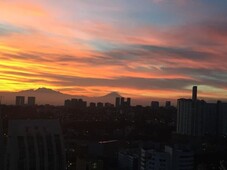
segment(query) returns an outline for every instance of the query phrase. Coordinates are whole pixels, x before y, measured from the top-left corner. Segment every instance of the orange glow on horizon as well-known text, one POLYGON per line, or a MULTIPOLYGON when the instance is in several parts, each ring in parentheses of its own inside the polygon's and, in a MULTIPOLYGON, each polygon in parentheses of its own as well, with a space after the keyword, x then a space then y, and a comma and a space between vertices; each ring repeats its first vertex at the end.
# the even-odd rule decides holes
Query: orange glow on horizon
MULTIPOLYGON (((226 32, 223 28, 223 21, 212 18, 211 24, 199 23, 195 18, 191 18, 194 22, 188 19, 191 15, 184 18, 186 21, 177 20, 178 13, 172 16, 173 20, 168 22, 157 14, 147 20, 149 10, 144 6, 145 13, 142 18, 143 10, 132 7, 131 4, 124 5, 109 1, 102 2, 103 6, 97 2, 77 1, 60 1, 53 4, 43 0, 38 1, 30 0, 14 0, 10 1, 0 1, 0 91, 17 91, 45 87, 58 90, 66 94, 93 96, 101 96, 115 90, 125 95, 137 98, 176 98, 184 96, 191 96, 188 87, 197 84, 203 88, 201 94, 205 98, 227 98, 226 87, 226 77, 227 71, 226 56, 227 52, 225 46, 227 42, 226 32), (133 16, 138 14, 142 16, 133 16)), ((160 9, 164 16, 166 12, 174 13, 172 9, 163 12, 160 5, 167 1, 158 2, 153 0, 148 2, 160 9)), ((187 2, 173 1, 177 5, 187 6, 187 2)))

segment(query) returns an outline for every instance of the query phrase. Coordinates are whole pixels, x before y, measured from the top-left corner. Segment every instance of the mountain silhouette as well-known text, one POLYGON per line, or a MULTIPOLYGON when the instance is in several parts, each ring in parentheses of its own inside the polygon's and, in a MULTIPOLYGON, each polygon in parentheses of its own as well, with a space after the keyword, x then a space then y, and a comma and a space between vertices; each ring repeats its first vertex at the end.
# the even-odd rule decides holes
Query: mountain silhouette
POLYGON ((46 104, 55 105, 64 105, 64 101, 67 99, 77 98, 78 99, 80 98, 88 102, 89 105, 89 102, 103 102, 103 103, 107 102, 111 103, 115 103, 115 98, 117 97, 121 97, 119 93, 117 92, 111 92, 103 96, 94 97, 80 96, 65 94, 55 90, 43 87, 40 88, 36 89, 23 90, 18 92, 0 92, 0 96, 3 96, 2 103, 3 104, 15 104, 15 100, 16 96, 25 96, 26 100, 24 101, 27 102, 27 98, 28 96, 32 96, 36 97, 36 103, 40 105, 46 104))
POLYGON ((111 97, 116 98, 117 97, 121 97, 121 95, 117 92, 111 92, 106 95, 101 97, 111 97))
POLYGON ((47 93, 51 94, 49 93, 56 94, 60 94, 58 93, 64 94, 58 91, 53 90, 48 88, 42 87, 43 88, 33 89, 19 91, 19 93, 47 93))

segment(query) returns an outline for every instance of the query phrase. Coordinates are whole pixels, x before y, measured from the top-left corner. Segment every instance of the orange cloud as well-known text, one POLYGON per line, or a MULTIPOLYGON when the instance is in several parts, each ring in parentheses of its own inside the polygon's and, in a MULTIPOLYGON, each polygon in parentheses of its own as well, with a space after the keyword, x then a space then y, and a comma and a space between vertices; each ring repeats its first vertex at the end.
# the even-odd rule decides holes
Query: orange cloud
MULTIPOLYGON (((68 11, 64 11, 37 1, 1 1, 0 6, 1 14, 0 18, 1 20, 0 24, 4 25, 3 30, 0 26, 0 88, 3 90, 19 90, 44 86, 55 89, 59 89, 66 93, 81 94, 92 96, 95 95, 102 95, 110 91, 116 91, 123 92, 127 95, 137 97, 153 97, 158 96, 165 99, 167 93, 170 98, 176 98, 182 96, 190 96, 187 87, 195 83, 202 84, 207 84, 221 89, 225 89, 226 59, 227 50, 223 47, 227 42, 225 26, 220 20, 217 24, 205 26, 195 24, 177 27, 166 27, 148 23, 143 23, 127 25, 127 21, 121 22, 113 18, 111 21, 101 18, 96 19, 91 16, 88 20, 86 11, 82 13, 73 10, 77 15, 70 17, 68 11)), ((108 7, 105 11, 110 11, 117 13, 122 10, 108 7)), ((211 93, 208 88, 208 92, 202 94, 207 97, 215 96, 215 93, 211 93)), ((86 1, 83 5, 87 6, 86 1)), ((218 95, 225 96, 220 93, 218 95)), ((100 7, 95 6, 100 10, 100 7)))

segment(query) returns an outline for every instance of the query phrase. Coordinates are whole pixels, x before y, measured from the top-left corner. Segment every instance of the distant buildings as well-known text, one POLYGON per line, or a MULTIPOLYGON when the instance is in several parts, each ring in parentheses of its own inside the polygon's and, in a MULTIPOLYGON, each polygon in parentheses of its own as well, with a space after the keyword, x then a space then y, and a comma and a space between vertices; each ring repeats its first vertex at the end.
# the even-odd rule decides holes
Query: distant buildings
POLYGON ((103 104, 102 102, 98 102, 97 104, 93 102, 92 101, 89 105, 90 108, 97 108, 95 107, 99 108, 103 108, 105 105, 106 108, 109 107, 107 108, 114 107, 114 105, 110 103, 108 103, 108 102, 103 104))
POLYGON ((115 103, 115 107, 118 107, 116 108, 120 107, 120 97, 116 97, 115 103))
POLYGON ((109 108, 114 107, 114 105, 108 102, 106 102, 105 105, 105 107, 109 108))
POLYGON ((192 92, 192 99, 178 99, 177 104, 177 133, 186 135, 197 136, 202 136, 206 134, 215 135, 226 135, 227 133, 227 103, 218 102, 217 104, 215 103, 206 103, 205 101, 197 99, 197 88, 198 87, 194 86, 192 92))
POLYGON ((16 105, 18 106, 25 105, 25 97, 23 96, 16 96, 16 105))
POLYGON ((115 103, 115 107, 117 108, 122 107, 130 107, 131 105, 131 98, 127 98, 125 102, 125 98, 123 97, 116 97, 115 103))
POLYGON ((123 97, 121 97, 120 100, 120 106, 124 106, 125 104, 125 100, 124 102, 125 98, 123 97))
POLYGON ((69 107, 83 108, 87 107, 87 102, 82 100, 83 99, 68 99, 66 100, 65 101, 64 106, 69 107))
POLYGON ((159 102, 157 101, 152 101, 151 104, 151 108, 154 112, 155 111, 159 109, 159 102))
POLYGON ((153 148, 145 148, 141 148, 140 165, 140 170, 161 170, 159 169, 166 170, 193 170, 194 168, 194 153, 185 146, 182 146, 176 145, 174 146, 165 146, 163 149, 161 146, 153 148))
POLYGON ((63 142, 63 138, 60 126, 57 120, 13 120, 9 122, 8 139, 6 155, 6 159, 5 170, 24 170, 22 169, 37 170, 45 169, 48 170, 65 170, 65 152, 63 142))
POLYGON ((127 106, 131 106, 131 98, 127 98, 126 104, 127 106))
POLYGON ((34 106, 35 104, 35 102, 36 98, 34 97, 28 97, 28 105, 30 106, 34 106))
POLYGON ((91 102, 89 106, 91 108, 95 108, 96 107, 96 103, 92 102, 91 102))
POLYGON ((171 101, 166 101, 165 106, 167 108, 171 107, 171 101))
POLYGON ((105 105, 101 102, 98 102, 97 105, 98 108, 103 108, 104 106, 105 105))
MULTIPOLYGON (((25 105, 25 96, 16 96, 16 104, 17 106, 21 106, 25 105)), ((37 103, 34 102, 36 102, 36 98, 34 97, 29 96, 27 101, 27 105, 32 106, 33 106, 37 103)))

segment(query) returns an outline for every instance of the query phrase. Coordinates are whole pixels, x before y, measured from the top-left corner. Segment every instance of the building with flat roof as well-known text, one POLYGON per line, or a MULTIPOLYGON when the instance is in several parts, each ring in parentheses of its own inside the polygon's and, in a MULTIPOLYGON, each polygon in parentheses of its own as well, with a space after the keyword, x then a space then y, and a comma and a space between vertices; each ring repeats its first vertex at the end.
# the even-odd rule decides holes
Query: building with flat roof
POLYGON ((23 96, 16 96, 16 105, 19 106, 26 104, 25 103, 25 97, 23 96))
POLYGON ((174 145, 176 146, 165 146, 165 152, 169 154, 170 156, 171 167, 169 168, 172 170, 194 170, 194 153, 191 149, 186 146, 174 145))
POLYGON ((6 154, 5 170, 61 170, 65 170, 65 153, 64 149, 63 138, 60 126, 58 120, 9 120, 8 139, 6 154))
POLYGON ((153 111, 157 111, 159 108, 159 101, 152 101, 151 104, 151 108, 153 111))
POLYGON ((171 107, 171 101, 166 101, 165 106, 167 108, 171 107))
POLYGON ((208 103, 203 100, 198 100, 197 97, 197 87, 193 85, 192 94, 192 98, 190 99, 178 99, 177 104, 177 133, 179 134, 195 136, 214 135, 227 135, 227 103, 222 103, 224 102, 219 101, 216 103, 208 103))
POLYGON ((118 107, 116 108, 120 107, 120 97, 116 97, 115 102, 115 107, 118 107))
POLYGON ((140 166, 140 170, 160 170, 158 169, 166 170, 170 170, 171 165, 170 158, 170 154, 162 150, 152 149, 143 148, 141 149, 140 166))
POLYGON ((126 170, 124 169, 131 170, 138 170, 139 164, 139 154, 137 150, 138 149, 126 149, 128 150, 123 150, 118 152, 118 169, 121 170, 126 170))
POLYGON ((36 98, 34 97, 29 96, 28 99, 28 103, 26 103, 30 106, 34 106, 36 102, 36 98))

